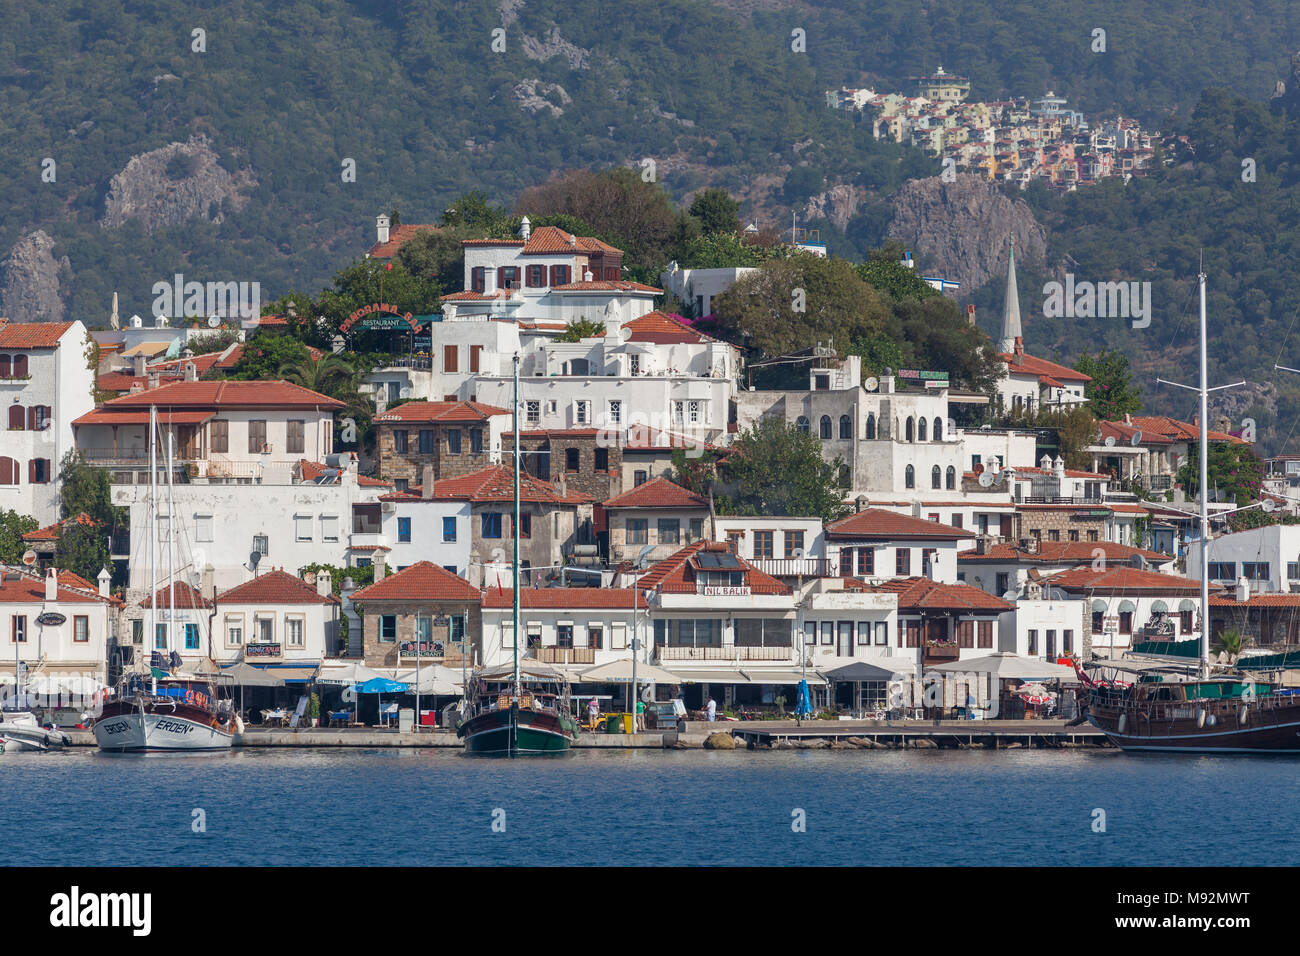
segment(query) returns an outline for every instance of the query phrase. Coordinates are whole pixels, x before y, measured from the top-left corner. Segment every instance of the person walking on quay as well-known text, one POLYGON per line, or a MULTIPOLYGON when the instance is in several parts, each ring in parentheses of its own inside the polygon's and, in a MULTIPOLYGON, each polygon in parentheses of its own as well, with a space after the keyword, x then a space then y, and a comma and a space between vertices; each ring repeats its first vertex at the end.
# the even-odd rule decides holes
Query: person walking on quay
POLYGON ((714 722, 716 718, 716 701, 710 696, 706 704, 705 709, 708 722, 714 722))
POLYGON ((587 708, 588 712, 589 723, 594 730, 599 719, 600 709, 599 702, 594 696, 590 700, 587 708))
POLYGON ((645 731, 645 713, 646 705, 644 701, 638 700, 635 706, 635 729, 638 733, 645 731))

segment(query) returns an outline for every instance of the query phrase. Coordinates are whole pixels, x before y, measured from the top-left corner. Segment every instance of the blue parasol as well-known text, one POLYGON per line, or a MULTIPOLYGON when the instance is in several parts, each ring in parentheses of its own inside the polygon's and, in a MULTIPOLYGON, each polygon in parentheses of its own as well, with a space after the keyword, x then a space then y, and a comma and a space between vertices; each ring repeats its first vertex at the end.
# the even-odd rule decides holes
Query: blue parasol
POLYGON ((361 683, 355 684, 350 688, 354 694, 375 694, 380 695, 378 702, 382 724, 382 693, 399 694, 408 692, 408 685, 385 677, 376 677, 361 683))
POLYGON ((800 717, 806 716, 810 716, 812 712, 810 697, 809 687, 806 680, 801 680, 798 685, 797 701, 796 708, 796 715, 800 717))

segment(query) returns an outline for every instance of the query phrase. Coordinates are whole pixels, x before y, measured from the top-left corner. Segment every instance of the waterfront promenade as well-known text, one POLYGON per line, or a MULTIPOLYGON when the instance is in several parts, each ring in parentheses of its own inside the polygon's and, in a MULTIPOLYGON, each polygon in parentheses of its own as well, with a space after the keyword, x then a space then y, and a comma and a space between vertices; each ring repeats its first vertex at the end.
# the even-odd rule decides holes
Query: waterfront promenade
MULTIPOLYGON (((710 734, 732 734, 738 747, 751 749, 818 747, 865 748, 1050 748, 1076 746, 1108 746, 1104 735, 1087 724, 1068 728, 1064 720, 997 720, 807 721, 800 728, 795 721, 687 722, 685 733, 658 731, 636 734, 580 734, 573 747, 592 749, 693 749, 702 747, 710 734)), ((452 731, 443 729, 404 733, 383 728, 322 728, 276 729, 249 728, 236 742, 236 748, 461 748, 462 742, 452 731)), ((73 747, 92 747, 96 744, 90 730, 66 730, 73 747)))

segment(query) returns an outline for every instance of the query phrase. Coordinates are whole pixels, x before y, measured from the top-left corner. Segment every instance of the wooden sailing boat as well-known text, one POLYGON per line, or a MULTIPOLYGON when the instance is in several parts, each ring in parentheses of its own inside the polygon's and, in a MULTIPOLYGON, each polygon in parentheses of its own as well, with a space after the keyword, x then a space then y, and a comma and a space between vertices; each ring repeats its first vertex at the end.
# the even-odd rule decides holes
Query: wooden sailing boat
POLYGON ((1086 718, 1119 747, 1127 751, 1174 751, 1203 753, 1265 752, 1300 753, 1300 692, 1256 681, 1252 675, 1240 673, 1211 677, 1209 657, 1209 558, 1210 532, 1208 514, 1207 369, 1205 273, 1198 275, 1200 296, 1199 456, 1201 552, 1200 571, 1200 605, 1201 619, 1199 665, 1196 678, 1142 679, 1128 687, 1079 674, 1086 687, 1086 718))
MULTIPOLYGON (((467 707, 467 716, 458 724, 457 735, 465 740, 466 753, 478 755, 516 756, 566 753, 577 736, 577 723, 571 715, 566 681, 559 675, 560 693, 555 694, 526 690, 521 676, 518 641, 520 633, 519 623, 520 593, 519 568, 520 489, 519 378, 519 356, 515 354, 513 367, 514 407, 513 537, 512 586, 513 663, 510 686, 507 691, 496 695, 484 694, 467 707)), ((529 683, 550 682, 557 678, 535 674, 530 676, 529 683)), ((470 681, 465 688, 467 699, 471 699, 470 681)))
MULTIPOLYGON (((112 753, 181 751, 186 752, 230 750, 238 721, 226 702, 217 700, 212 685, 205 677, 177 674, 158 677, 150 665, 142 671, 124 675, 116 696, 106 703, 92 728, 99 750, 112 753)), ((157 409, 151 405, 149 429, 150 477, 150 638, 154 641, 158 600, 156 561, 158 487, 156 463, 157 409)), ((176 511, 170 490, 173 476, 172 448, 169 434, 166 460, 169 494, 168 538, 168 614, 164 654, 172 655, 165 662, 174 672, 180 657, 174 653, 173 632, 175 617, 175 541, 176 511)))

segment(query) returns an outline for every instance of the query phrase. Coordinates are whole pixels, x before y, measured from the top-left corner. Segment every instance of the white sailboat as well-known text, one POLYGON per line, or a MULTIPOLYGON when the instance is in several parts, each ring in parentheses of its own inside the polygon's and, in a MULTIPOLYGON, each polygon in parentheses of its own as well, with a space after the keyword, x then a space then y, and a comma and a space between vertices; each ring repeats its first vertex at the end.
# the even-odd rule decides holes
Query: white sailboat
MULTIPOLYGON (((176 519, 171 494, 173 476, 171 438, 169 434, 166 462, 169 499, 168 532, 168 609, 165 648, 161 649, 173 671, 169 676, 157 677, 145 661, 145 670, 125 675, 117 696, 107 703, 92 729, 101 752, 194 752, 228 750, 232 746, 238 720, 225 701, 218 701, 210 682, 205 678, 176 672, 180 657, 174 652, 173 627, 175 620, 175 572, 174 549, 176 519)), ((156 463, 157 408, 151 406, 149 439, 150 461, 150 599, 149 634, 157 635, 156 549, 158 492, 156 463)))

